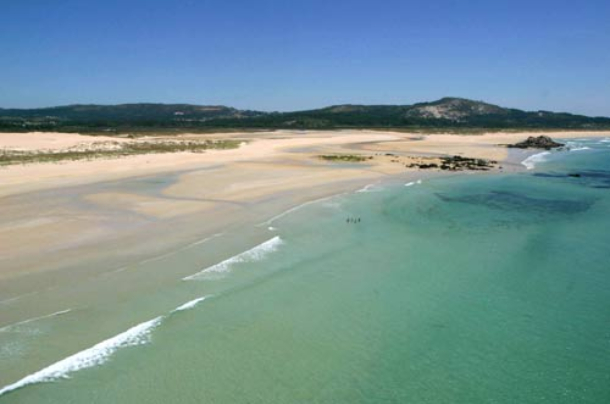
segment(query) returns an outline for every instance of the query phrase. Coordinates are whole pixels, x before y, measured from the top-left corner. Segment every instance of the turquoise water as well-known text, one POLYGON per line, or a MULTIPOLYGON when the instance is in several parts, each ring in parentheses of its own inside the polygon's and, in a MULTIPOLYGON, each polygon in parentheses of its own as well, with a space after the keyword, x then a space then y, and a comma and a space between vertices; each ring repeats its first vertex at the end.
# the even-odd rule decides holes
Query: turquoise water
POLYGON ((204 266, 205 243, 196 254, 177 256, 171 265, 179 276, 172 282, 124 305, 142 314, 140 325, 107 342, 33 376, 19 388, 0 396, 0 403, 488 403, 610 403, 610 142, 585 139, 571 145, 572 150, 540 156, 533 171, 502 175, 466 175, 406 184, 388 184, 308 205, 260 227, 259 241, 236 256, 227 254, 204 266))

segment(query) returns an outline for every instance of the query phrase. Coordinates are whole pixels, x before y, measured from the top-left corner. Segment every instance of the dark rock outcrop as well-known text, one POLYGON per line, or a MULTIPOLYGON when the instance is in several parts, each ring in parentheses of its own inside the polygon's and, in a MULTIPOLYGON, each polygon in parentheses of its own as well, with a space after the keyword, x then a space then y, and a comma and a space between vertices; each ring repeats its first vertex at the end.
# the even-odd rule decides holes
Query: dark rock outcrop
POLYGON ((525 149, 529 148, 544 149, 548 150, 550 149, 564 146, 565 145, 554 141, 550 137, 542 135, 543 136, 534 137, 530 136, 527 140, 511 145, 508 145, 508 147, 513 148, 518 148, 525 149))
POLYGON ((407 167, 423 169, 439 169, 449 171, 463 171, 467 170, 480 171, 486 171, 494 167, 497 163, 496 161, 457 156, 440 157, 441 162, 440 166, 435 163, 414 163, 407 166, 407 167))
POLYGON ((441 159, 442 163, 441 168, 443 170, 455 171, 472 170, 479 170, 486 171, 493 167, 497 163, 496 161, 457 156, 450 157, 442 157, 441 159))

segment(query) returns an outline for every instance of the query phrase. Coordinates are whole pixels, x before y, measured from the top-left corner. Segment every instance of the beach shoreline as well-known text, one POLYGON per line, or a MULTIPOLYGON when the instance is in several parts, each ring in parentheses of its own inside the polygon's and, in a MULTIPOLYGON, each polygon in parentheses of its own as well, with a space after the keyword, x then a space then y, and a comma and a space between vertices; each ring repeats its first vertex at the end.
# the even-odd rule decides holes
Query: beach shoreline
MULTIPOLYGON (((432 135, 425 137, 408 133, 359 131, 307 132, 278 131, 269 133, 202 135, 207 139, 241 139, 244 143, 237 149, 189 153, 131 156, 123 158, 3 167, 0 171, 0 195, 4 208, 0 216, 0 252, 3 284, 0 302, 14 302, 17 296, 31 293, 30 284, 38 284, 46 279, 71 279, 76 272, 85 277, 100 274, 74 270, 84 262, 103 262, 110 253, 119 267, 168 253, 181 247, 229 229, 256 225, 301 205, 342 193, 353 192, 370 184, 396 180, 410 182, 429 177, 456 173, 405 168, 399 157, 408 156, 412 158, 457 155, 498 160, 501 168, 486 173, 523 171, 522 160, 536 152, 530 151, 510 151, 503 145, 526 138, 530 133, 495 133, 483 135, 432 135), (316 156, 330 153, 354 153, 369 156, 373 160, 352 164, 319 161, 316 156)), ((33 133, 17 134, 21 140, 16 141, 6 134, 0 137, 0 147, 26 147, 31 150, 48 148, 52 144, 60 148, 81 144, 90 137, 75 135, 33 133)), ((548 134, 555 138, 588 137, 610 137, 610 132, 554 132, 548 134)), ((2 324, 17 320, 21 316, 2 314, 2 324)))
MULTIPOLYGON (((424 137, 408 133, 363 131, 307 132, 276 131, 265 133, 202 135, 205 139, 238 139, 243 142, 241 148, 226 150, 211 150, 204 153, 179 153, 130 156, 123 158, 7 166, 0 168, 0 196, 5 210, 0 215, 0 255, 5 263, 0 279, 43 271, 36 268, 36 252, 61 256, 54 266, 66 265, 65 256, 73 256, 75 261, 92 245, 121 234, 129 235, 135 245, 142 234, 137 229, 180 227, 185 235, 177 238, 179 243, 210 235, 237 222, 256 222, 260 216, 273 215, 303 203, 360 188, 368 184, 394 178, 412 181, 422 176, 448 174, 444 172, 407 168, 403 157, 414 159, 453 155, 498 160, 500 168, 489 172, 517 171, 526 169, 519 163, 535 152, 509 149, 502 145, 527 138, 531 133, 494 133, 482 135, 432 135, 424 137), (354 153, 372 159, 359 163, 323 162, 316 155, 354 153), (184 231, 189 225, 173 223, 190 222, 198 214, 208 230, 184 231)), ((32 150, 62 149, 89 142, 99 142, 101 138, 59 133, 0 134, 0 148, 18 148, 32 150)), ((549 136, 558 138, 583 137, 610 137, 610 132, 549 132, 549 136)), ((48 268, 54 260, 46 258, 45 264, 48 268)), ((147 254, 141 247, 136 257, 147 254)), ((155 244, 152 251, 161 248, 155 244)))
MULTIPOLYGON (((50 166, 56 168, 31 184, 7 183, 0 188, 3 210, 0 214, 0 268, 0 327, 66 312, 76 317, 82 307, 105 307, 112 302, 126 302, 155 290, 182 282, 200 272, 241 254, 275 237, 274 222, 313 203, 328 201, 345 194, 365 193, 388 184, 417 185, 431 178, 470 175, 492 175, 527 171, 521 161, 541 150, 509 150, 499 145, 524 139, 527 133, 511 138, 491 136, 456 139, 453 135, 425 140, 408 135, 356 133, 348 135, 341 133, 314 133, 295 140, 288 134, 269 133, 259 141, 249 139, 245 149, 214 151, 193 155, 132 156, 124 159, 69 162, 65 164, 40 164, 0 169, 0 177, 16 179, 21 170, 43 173, 50 166), (399 163, 391 161, 409 156, 434 158, 441 155, 459 155, 498 160, 502 170, 452 172, 406 168, 404 160, 399 163), (360 163, 321 161, 317 155, 365 154, 374 158, 360 163), (171 263, 182 254, 198 256, 194 267, 174 268, 171 263), (153 159, 152 167, 137 168, 140 157, 153 159), (98 173, 94 170, 121 164, 122 170, 98 173)), ((121 320, 106 327, 107 335, 134 324, 146 316, 158 316, 158 307, 150 306, 137 315, 121 315, 121 320)), ((96 330, 89 330, 90 337, 79 339, 79 348, 85 348, 100 339, 96 330)), ((51 361, 42 359, 31 362, 32 371, 51 361)), ((12 375, 0 381, 6 384, 16 378, 12 375)))

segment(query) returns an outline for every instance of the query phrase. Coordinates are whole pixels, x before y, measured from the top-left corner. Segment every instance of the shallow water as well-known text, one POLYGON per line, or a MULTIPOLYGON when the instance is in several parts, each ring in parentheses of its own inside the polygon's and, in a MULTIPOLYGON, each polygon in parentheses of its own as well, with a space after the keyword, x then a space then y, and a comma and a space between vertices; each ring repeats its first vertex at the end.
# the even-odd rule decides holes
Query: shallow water
MULTIPOLYGON (((610 401, 610 230, 610 143, 587 139, 574 144, 571 151, 555 152, 533 160, 536 166, 524 173, 499 175, 468 175, 403 184, 377 185, 367 190, 308 204, 258 228, 222 236, 137 268, 153 278, 171 270, 175 279, 105 307, 80 308, 0 332, 2 368, 17 367, 2 384, 18 388, 0 396, 0 403, 241 403, 382 403, 600 403, 610 401), (233 252, 225 247, 238 237, 249 239, 249 245, 233 252), (34 353, 50 358, 44 366, 37 365, 34 353), (105 322, 90 323, 103 311, 105 322)), ((136 282, 141 274, 128 270, 117 275, 136 282)))

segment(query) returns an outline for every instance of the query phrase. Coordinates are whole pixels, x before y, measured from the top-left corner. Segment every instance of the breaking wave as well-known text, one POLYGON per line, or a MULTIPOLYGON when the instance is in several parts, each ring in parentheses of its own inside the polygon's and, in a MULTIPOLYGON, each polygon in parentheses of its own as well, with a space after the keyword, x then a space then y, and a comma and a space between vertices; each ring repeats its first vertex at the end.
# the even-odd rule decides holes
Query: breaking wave
POLYGON ((161 323, 163 317, 158 317, 135 326, 120 334, 99 343, 90 348, 86 349, 59 361, 12 384, 6 386, 0 389, 0 396, 9 392, 32 384, 55 381, 61 379, 68 378, 71 373, 102 364, 117 350, 124 347, 144 344, 148 342, 151 331, 161 323))
POLYGON ((183 278, 184 281, 202 279, 208 274, 213 273, 220 273, 229 271, 234 264, 252 261, 258 261, 262 259, 270 253, 276 251, 279 246, 283 244, 283 240, 278 236, 275 237, 256 246, 251 249, 234 256, 210 267, 206 268, 195 274, 183 278))
MULTIPOLYGON (((168 316, 160 316, 132 327, 125 331, 101 342, 89 348, 67 357, 53 364, 0 389, 0 396, 29 385, 60 380, 69 378, 71 374, 80 370, 97 366, 104 363, 117 351, 122 348, 141 345, 149 343, 151 334, 168 316)), ((203 296, 183 304, 174 309, 170 314, 191 309, 211 296, 203 296)), ((69 310, 60 312, 53 314, 58 315, 69 311, 69 310)))
POLYGON ((190 301, 181 305, 172 311, 172 313, 178 312, 181 311, 189 310, 193 308, 206 299, 211 296, 204 296, 190 301))
POLYGON ((536 164, 546 161, 546 156, 547 156, 551 153, 547 151, 530 156, 520 163, 526 167, 526 169, 530 170, 535 168, 536 164))

